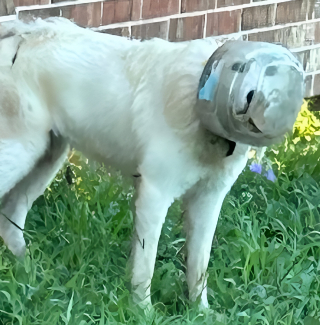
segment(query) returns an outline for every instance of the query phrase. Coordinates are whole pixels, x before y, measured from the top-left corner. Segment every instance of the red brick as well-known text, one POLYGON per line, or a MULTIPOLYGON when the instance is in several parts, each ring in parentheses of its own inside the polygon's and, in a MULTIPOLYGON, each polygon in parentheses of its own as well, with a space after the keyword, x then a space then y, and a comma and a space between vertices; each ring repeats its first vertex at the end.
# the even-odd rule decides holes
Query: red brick
POLYGON ((248 36, 248 40, 250 41, 261 42, 265 42, 274 43, 278 42, 284 45, 285 45, 284 42, 286 40, 286 36, 285 36, 287 33, 289 28, 285 28, 283 29, 273 30, 256 33, 249 34, 248 36))
POLYGON ((320 16, 320 3, 316 0, 308 0, 308 10, 307 8, 308 14, 308 19, 312 19, 312 18, 314 14, 314 18, 319 18, 320 16))
POLYGON ((170 20, 169 37, 169 41, 182 41, 196 39, 203 38, 204 22, 205 15, 200 15, 200 16, 180 18, 170 20))
POLYGON ((250 0, 217 0, 217 6, 218 8, 223 7, 237 5, 246 4, 250 3, 250 0))
POLYGON ((306 0, 293 0, 295 1, 290 1, 277 4, 276 16, 275 23, 278 24, 282 24, 294 22, 302 21, 306 20, 308 1, 306 0))
POLYGON ((320 95, 320 74, 316 74, 314 77, 313 93, 314 96, 319 95, 320 95))
POLYGON ((142 14, 142 18, 146 19, 147 18, 153 18, 157 17, 170 15, 179 13, 179 0, 143 0, 142 14))
POLYGON ((85 27, 97 27, 101 25, 101 2, 95 2, 97 3, 79 4, 78 5, 59 7, 62 11, 62 16, 69 19, 73 21, 79 25, 85 27))
POLYGON ((308 70, 309 66, 310 56, 310 50, 305 50, 307 51, 296 52, 295 55, 300 62, 302 64, 305 71, 308 70))
POLYGON ((310 49, 310 55, 309 59, 307 63, 306 72, 312 72, 318 70, 320 70, 320 48, 310 49))
POLYGON ((103 8, 102 25, 105 25, 127 21, 131 20, 131 1, 129 0, 115 0, 117 1, 112 1, 104 2, 103 4, 103 8))
POLYGON ((154 23, 144 24, 133 26, 131 28, 131 34, 133 38, 142 40, 149 39, 157 37, 158 38, 167 39, 168 29, 168 24, 167 20, 162 22, 158 22, 154 23))
POLYGON ((182 0, 181 5, 181 11, 182 13, 189 12, 200 11, 202 10, 215 9, 215 0, 182 0))
POLYGON ((16 7, 17 6, 22 6, 37 5, 41 5, 50 4, 50 0, 13 0, 16 7))
POLYGON ((15 12, 15 4, 14 6, 13 0, 3 0, 1 1, 0 2, 0 16, 9 15, 14 14, 15 12))
POLYGON ((299 47, 308 46, 320 42, 320 23, 310 23, 308 24, 304 24, 299 26, 295 26, 283 28, 275 30, 266 31, 257 33, 249 34, 248 41, 262 41, 274 43, 278 42, 285 46, 289 48, 295 48, 299 47), (319 32, 316 31, 318 25, 319 32))
POLYGON ((52 3, 56 3, 68 1, 77 1, 75 0, 51 0, 52 3))
POLYGON ((266 5, 264 6, 252 7, 243 9, 242 18, 242 30, 249 30, 255 28, 268 27, 273 25, 274 9, 274 5, 266 5))
POLYGON ((313 24, 314 26, 315 31, 314 36, 314 43, 316 44, 320 43, 320 22, 315 23, 313 24))
POLYGON ((39 18, 37 17, 44 19, 50 17, 55 17, 55 16, 59 17, 60 15, 60 9, 58 8, 48 8, 44 9, 30 10, 20 11, 19 14, 19 19, 26 22, 33 20, 35 18, 39 18))
POLYGON ((143 0, 132 0, 132 5, 131 20, 139 20, 141 17, 141 1, 143 0))
POLYGON ((119 36, 128 37, 130 36, 129 29, 128 27, 122 27, 118 28, 106 29, 99 31, 102 33, 104 33, 119 36))
POLYGON ((316 4, 311 13, 310 15, 309 13, 309 19, 312 19, 314 17, 315 19, 320 18, 320 3, 316 3, 316 4))
POLYGON ((234 11, 229 11, 210 13, 207 15, 207 19, 206 36, 212 36, 223 35, 233 33, 240 31, 241 14, 241 10, 232 10, 234 11))
POLYGON ((313 76, 309 75, 305 77, 305 92, 304 97, 311 97, 312 95, 312 77, 313 76))
POLYGON ((305 36, 305 41, 304 45, 310 45, 320 43, 320 22, 316 22, 318 23, 310 23, 302 25, 303 28, 304 26, 305 36))

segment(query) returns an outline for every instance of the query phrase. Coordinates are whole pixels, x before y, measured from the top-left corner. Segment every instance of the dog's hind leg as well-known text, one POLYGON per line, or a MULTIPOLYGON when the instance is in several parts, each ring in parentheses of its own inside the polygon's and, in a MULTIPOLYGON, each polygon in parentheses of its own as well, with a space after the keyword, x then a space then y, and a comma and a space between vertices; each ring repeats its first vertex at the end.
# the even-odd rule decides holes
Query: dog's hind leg
MULTIPOLYGON (((6 187, 1 187, 2 193, 6 192, 2 199, 0 210, 0 235, 13 253, 18 256, 24 254, 25 246, 22 229, 24 228, 25 219, 28 211, 36 198, 41 195, 50 181, 61 166, 66 157, 67 146, 64 140, 51 134, 42 144, 38 143, 38 155, 40 151, 40 157, 33 157, 33 165, 30 169, 31 162, 29 161, 28 170, 23 172, 25 175, 16 182, 17 175, 24 175, 18 167, 22 168, 26 162, 22 159, 12 170, 12 175, 0 175, 6 179, 6 187), (9 186, 10 180, 13 185, 9 186)), ((6 166, 0 165, 4 171, 6 166)), ((2 164, 7 162, 0 159, 2 164)))

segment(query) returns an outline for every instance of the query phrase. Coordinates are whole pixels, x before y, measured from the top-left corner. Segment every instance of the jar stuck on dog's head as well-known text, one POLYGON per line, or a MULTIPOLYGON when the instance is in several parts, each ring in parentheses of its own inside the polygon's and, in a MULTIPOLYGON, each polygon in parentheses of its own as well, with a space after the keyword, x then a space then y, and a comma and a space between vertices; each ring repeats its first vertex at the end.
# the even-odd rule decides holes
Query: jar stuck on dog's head
POLYGON ((208 60, 200 79, 198 93, 197 112, 202 123, 211 132, 235 142, 240 142, 255 146, 266 146, 279 141, 286 132, 291 131, 303 101, 304 89, 304 75, 303 68, 299 62, 288 50, 281 46, 268 43, 254 42, 230 41, 221 46, 208 60))

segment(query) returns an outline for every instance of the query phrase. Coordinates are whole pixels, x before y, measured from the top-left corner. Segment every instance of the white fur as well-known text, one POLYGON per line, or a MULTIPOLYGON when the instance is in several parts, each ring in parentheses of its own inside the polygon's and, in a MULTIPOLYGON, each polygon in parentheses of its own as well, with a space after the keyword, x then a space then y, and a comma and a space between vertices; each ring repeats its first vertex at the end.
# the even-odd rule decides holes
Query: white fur
MULTIPOLYGON (((62 19, 52 19, 46 22, 40 20, 28 25, 16 22, 0 29, 0 38, 12 33, 21 39, 15 63, 11 66, 12 60, 17 48, 16 42, 0 47, 0 54, 10 58, 6 67, 0 67, 0 80, 8 79, 7 90, 11 96, 9 112, 1 110, 6 98, 0 95, 0 126, 10 120, 13 128, 0 130, 0 196, 4 196, 2 213, 23 227, 27 211, 34 199, 39 195, 61 164, 65 156, 65 142, 83 152, 89 158, 99 160, 118 167, 127 175, 141 173, 136 204, 135 234, 133 245, 133 268, 132 283, 135 297, 139 302, 150 304, 150 284, 153 273, 158 241, 167 210, 175 198, 183 196, 187 211, 188 282, 191 301, 201 294, 202 304, 207 306, 205 274, 209 258, 212 241, 223 199, 246 164, 248 145, 237 144, 233 154, 227 158, 228 142, 211 134, 202 127, 194 109, 199 81, 205 62, 217 48, 216 44, 204 40, 175 44, 157 39, 145 42, 129 41, 119 37, 99 34, 78 27, 62 19), (51 140, 51 147, 47 146, 50 129, 60 137, 51 140)), ((21 234, 17 235, 17 229, 4 217, 0 215, 0 234, 11 249, 17 254, 23 252, 24 241, 21 234)))

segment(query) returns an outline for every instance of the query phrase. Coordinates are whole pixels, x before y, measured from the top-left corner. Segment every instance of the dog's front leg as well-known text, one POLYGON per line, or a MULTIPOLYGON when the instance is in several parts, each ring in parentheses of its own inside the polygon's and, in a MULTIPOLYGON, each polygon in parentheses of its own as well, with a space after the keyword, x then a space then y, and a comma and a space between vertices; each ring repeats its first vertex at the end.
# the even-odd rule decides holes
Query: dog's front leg
POLYGON ((185 196, 184 202, 186 209, 187 255, 187 280, 189 291, 189 299, 194 302, 201 294, 201 306, 208 307, 206 284, 206 271, 209 260, 212 242, 218 219, 221 206, 226 195, 242 170, 245 166, 247 159, 247 146, 239 145, 231 157, 224 158, 219 166, 214 166, 211 177, 200 182, 193 187, 185 196))
POLYGON ((132 257, 132 279, 133 299, 143 307, 151 307, 150 287, 151 281, 153 275, 158 243, 161 231, 168 209, 174 199, 168 193, 171 191, 165 190, 156 182, 149 180, 143 176, 138 188, 138 196, 136 202, 135 235, 134 234, 132 257))
POLYGON ((201 294, 201 305, 204 307, 209 307, 207 299, 206 280, 207 276, 206 271, 210 256, 212 242, 218 219, 221 206, 225 196, 229 188, 226 187, 218 189, 210 189, 210 191, 206 191, 204 184, 201 184, 197 192, 192 191, 193 196, 188 196, 186 204, 187 211, 186 209, 187 255, 187 280, 189 291, 189 299, 194 302, 201 294))

